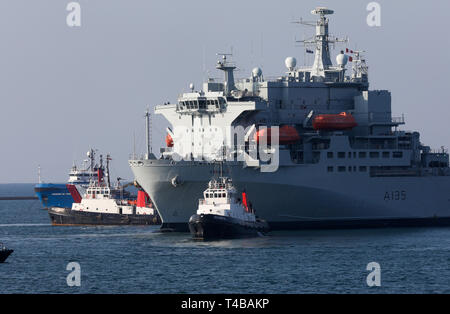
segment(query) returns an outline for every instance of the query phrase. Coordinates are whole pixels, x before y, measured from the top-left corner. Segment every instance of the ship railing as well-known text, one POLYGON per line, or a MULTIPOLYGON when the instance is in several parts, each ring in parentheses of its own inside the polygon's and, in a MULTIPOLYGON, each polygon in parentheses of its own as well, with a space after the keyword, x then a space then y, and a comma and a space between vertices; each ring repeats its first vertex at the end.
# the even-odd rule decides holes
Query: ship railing
POLYGON ((437 154, 437 155, 441 154, 443 155, 448 154, 448 149, 446 149, 443 147, 439 148, 441 149, 434 149, 430 150, 430 153, 433 154, 437 154))
POLYGON ((141 160, 145 159, 145 154, 137 154, 131 153, 133 154, 129 154, 129 160, 141 160))
POLYGON ((399 124, 405 124, 405 118, 403 114, 402 116, 398 117, 392 117, 391 119, 392 123, 399 124))
POLYGON ((405 124, 405 119, 404 115, 392 117, 389 113, 376 113, 372 112, 367 114, 361 114, 355 113, 352 115, 357 116, 361 116, 368 115, 369 122, 372 123, 379 123, 386 124, 384 123, 399 124, 405 124))

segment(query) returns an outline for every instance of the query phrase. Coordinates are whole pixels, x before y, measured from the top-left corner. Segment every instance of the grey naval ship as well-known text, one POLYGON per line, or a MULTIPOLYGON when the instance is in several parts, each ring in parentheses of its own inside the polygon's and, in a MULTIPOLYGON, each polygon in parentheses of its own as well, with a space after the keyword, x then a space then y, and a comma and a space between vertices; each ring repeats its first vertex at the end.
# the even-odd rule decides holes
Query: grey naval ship
POLYGON ((191 83, 191 91, 180 95, 177 102, 155 106, 155 113, 163 115, 171 125, 167 130, 166 147, 161 149, 161 156, 157 158, 148 147, 146 156, 132 158, 129 163, 137 181, 151 197, 163 221, 162 229, 187 231, 189 218, 195 213, 205 185, 215 172, 214 163, 225 159, 226 176, 232 177, 237 190, 245 189, 260 217, 268 222, 272 230, 312 228, 360 228, 369 227, 450 225, 450 173, 448 152, 443 148, 435 151, 421 143, 419 132, 401 130, 400 126, 405 124, 404 117, 394 117, 391 112, 391 93, 387 90, 369 90, 368 67, 362 51, 343 50, 337 53, 335 65, 331 62, 330 45, 344 41, 329 35, 329 16, 335 12, 321 6, 311 12, 318 16, 315 22, 301 22, 315 27, 315 35, 304 43, 314 54, 314 64, 309 67, 297 67, 295 58, 289 56, 285 61, 287 72, 276 79, 265 79, 260 68, 254 68, 250 77, 234 80, 235 65, 227 54, 220 55, 216 68, 226 74, 223 83, 208 78, 201 91, 196 91, 191 83), (257 149, 266 141, 266 149, 257 149), (265 134, 259 143, 261 132, 265 134), (256 146, 256 155, 252 152, 256 146))

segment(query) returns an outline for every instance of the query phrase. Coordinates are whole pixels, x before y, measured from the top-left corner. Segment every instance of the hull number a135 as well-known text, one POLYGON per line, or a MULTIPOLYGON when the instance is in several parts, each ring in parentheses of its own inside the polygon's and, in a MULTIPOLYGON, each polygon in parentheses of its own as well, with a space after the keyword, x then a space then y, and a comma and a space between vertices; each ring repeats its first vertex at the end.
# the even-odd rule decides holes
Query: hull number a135
POLYGON ((386 201, 402 201, 406 200, 407 196, 407 195, 406 191, 402 190, 396 190, 394 191, 389 191, 385 192, 384 199, 386 201))

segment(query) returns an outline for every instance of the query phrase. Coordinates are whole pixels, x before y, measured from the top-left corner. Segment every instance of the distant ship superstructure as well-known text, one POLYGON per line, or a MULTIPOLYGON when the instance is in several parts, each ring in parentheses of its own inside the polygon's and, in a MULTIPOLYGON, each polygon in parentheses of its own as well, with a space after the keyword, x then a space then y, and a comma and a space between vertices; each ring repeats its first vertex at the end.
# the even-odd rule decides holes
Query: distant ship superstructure
MULTIPOLYGON (((319 17, 314 24, 316 35, 303 43, 313 46, 315 55, 314 64, 310 67, 297 67, 295 57, 285 59, 287 73, 275 79, 265 80, 261 68, 255 68, 250 77, 234 81, 234 65, 225 53, 215 67, 226 74, 224 82, 217 82, 211 79, 204 83, 202 91, 191 91, 180 96, 177 103, 156 106, 155 113, 163 115, 172 126, 168 131, 167 147, 161 150, 161 158, 157 159, 152 155, 142 159, 135 158, 129 162, 136 179, 150 196, 162 217, 163 227, 186 230, 189 217, 195 212, 197 200, 202 194, 204 185, 214 172, 214 160, 220 160, 225 147, 227 154, 226 165, 238 189, 246 188, 251 195, 260 216, 268 221, 272 229, 385 226, 392 225, 430 225, 450 223, 450 181, 449 158, 447 150, 434 151, 420 142, 419 132, 399 130, 405 122, 403 116, 393 118, 391 108, 391 93, 386 90, 369 90, 368 67, 362 51, 352 51, 350 55, 343 51, 336 56, 337 65, 332 64, 330 54, 330 43, 342 41, 330 36, 328 30, 330 10, 326 8, 317 8, 311 12, 319 17), (279 126, 280 134, 276 171, 261 171, 268 162, 258 158, 249 158, 252 147, 258 147, 258 136, 250 136, 262 128, 279 126), (281 143, 281 132, 283 128, 286 141, 281 143), (237 134, 236 127, 242 127, 244 134, 237 134), (352 63, 351 73, 347 74, 348 63, 352 63)), ((268 155, 274 160, 274 145, 269 144, 268 155)))
MULTIPOLYGON (((34 190, 44 208, 56 207, 67 208, 71 208, 74 200, 65 183, 46 183, 40 182, 35 186, 34 190)), ((84 193, 91 180, 97 180, 98 176, 99 166, 95 164, 95 149, 90 149, 87 153, 88 160, 85 161, 85 167, 81 168, 81 169, 74 163, 69 173, 69 178, 67 183, 76 186, 80 193, 84 193)))

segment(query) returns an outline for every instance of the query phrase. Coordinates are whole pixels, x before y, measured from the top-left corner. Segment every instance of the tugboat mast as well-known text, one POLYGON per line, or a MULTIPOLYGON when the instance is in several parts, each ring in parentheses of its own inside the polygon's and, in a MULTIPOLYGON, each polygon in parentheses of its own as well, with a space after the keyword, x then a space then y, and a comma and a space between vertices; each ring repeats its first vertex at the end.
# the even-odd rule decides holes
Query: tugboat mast
POLYGON ((106 169, 107 183, 107 187, 110 188, 111 186, 110 182, 110 178, 109 163, 111 159, 112 161, 112 159, 109 154, 107 154, 106 159, 106 169))

